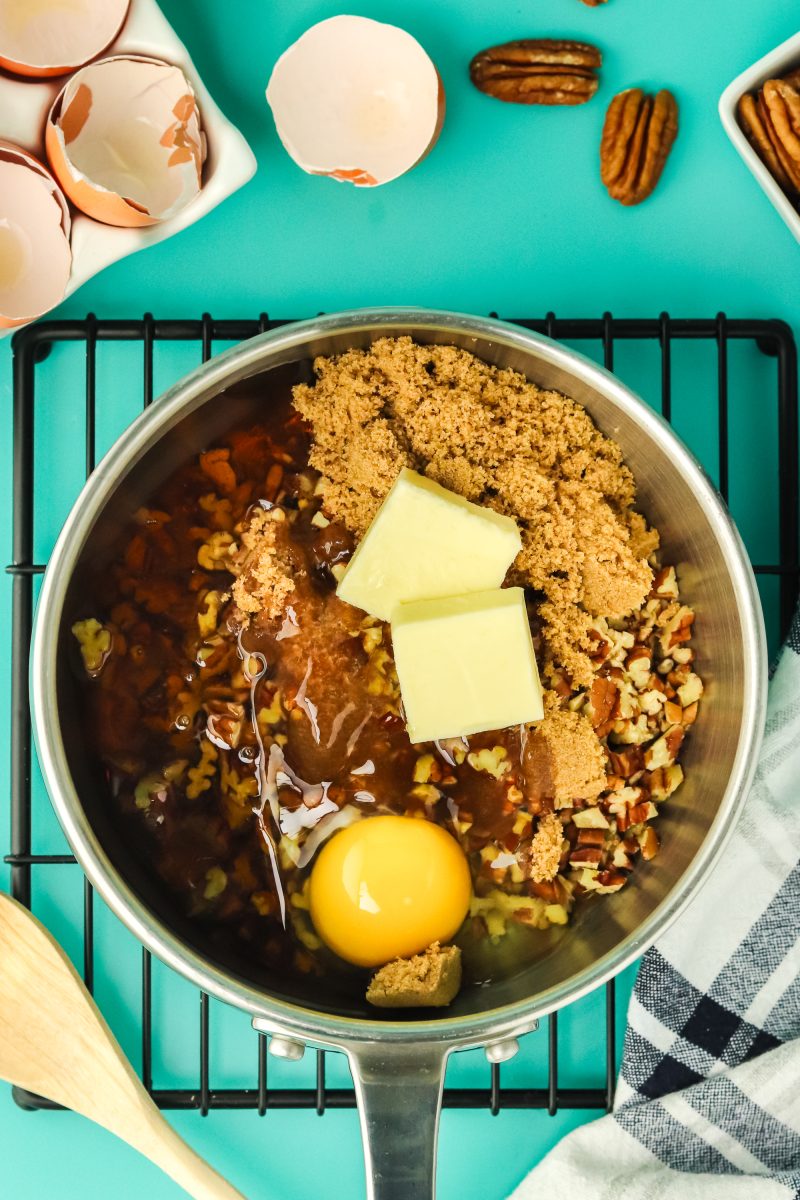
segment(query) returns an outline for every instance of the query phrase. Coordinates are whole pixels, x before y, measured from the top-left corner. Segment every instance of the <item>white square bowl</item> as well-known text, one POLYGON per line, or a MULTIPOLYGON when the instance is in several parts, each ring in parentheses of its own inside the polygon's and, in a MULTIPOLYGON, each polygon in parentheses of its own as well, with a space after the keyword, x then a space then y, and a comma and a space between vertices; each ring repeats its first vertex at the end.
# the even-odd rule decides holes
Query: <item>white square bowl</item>
POLYGON ((736 149, 795 237, 800 243, 800 213, 756 153, 738 122, 737 107, 739 100, 745 93, 755 91, 767 80, 785 75, 792 69, 800 66, 800 32, 798 32, 743 72, 724 90, 719 102, 719 111, 723 126, 736 149))
MULTIPOLYGON (((203 83, 187 51, 158 7, 156 0, 131 0, 129 13, 121 32, 103 55, 138 54, 163 59, 181 68, 194 88, 208 142, 208 156, 204 166, 203 185, 198 195, 175 216, 147 228, 122 228, 101 224, 70 206, 72 218, 72 270, 64 298, 68 297, 93 275, 119 259, 168 238, 202 218, 253 176, 257 162, 242 134, 221 112, 203 83)), ((53 80, 21 81, 0 72, 0 138, 21 146, 46 163, 42 140, 45 120, 53 101, 66 82, 68 74, 53 80)), ((0 340, 16 330, 0 330, 0 340)))

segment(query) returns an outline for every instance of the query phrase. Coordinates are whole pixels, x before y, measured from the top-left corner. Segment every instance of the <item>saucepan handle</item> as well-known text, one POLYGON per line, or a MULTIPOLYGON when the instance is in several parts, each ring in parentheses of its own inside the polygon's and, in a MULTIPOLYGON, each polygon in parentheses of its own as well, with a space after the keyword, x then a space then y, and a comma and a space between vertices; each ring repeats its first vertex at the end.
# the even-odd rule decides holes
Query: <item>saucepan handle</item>
POLYGON ((445 1044, 405 1044, 355 1043, 346 1047, 358 1102, 365 1157, 368 1200, 433 1200, 435 1189, 437 1136, 446 1061, 450 1047, 445 1044))

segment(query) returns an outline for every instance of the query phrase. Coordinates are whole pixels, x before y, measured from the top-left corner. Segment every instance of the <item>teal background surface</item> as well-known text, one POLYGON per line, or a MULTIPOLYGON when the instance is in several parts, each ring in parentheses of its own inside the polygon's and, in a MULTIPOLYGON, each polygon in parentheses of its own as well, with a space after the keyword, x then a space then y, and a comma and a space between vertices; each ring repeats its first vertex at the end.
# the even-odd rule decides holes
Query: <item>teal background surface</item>
MULTIPOLYGON (((176 238, 112 267, 84 287, 56 315, 196 316, 206 309, 218 317, 293 316, 373 304, 412 304, 523 316, 656 315, 665 309, 675 316, 778 316, 800 326, 799 249, 725 138, 716 110, 718 95, 734 75, 798 29, 796 0, 668 0, 614 0, 595 10, 572 0, 364 0, 345 9, 403 25, 421 40, 440 68, 449 100, 447 118, 437 149, 410 176, 370 192, 303 175, 282 151, 263 96, 275 57, 312 22, 343 10, 334 0, 163 0, 163 6, 221 107, 242 129, 260 160, 257 178, 210 216, 176 238), (489 44, 521 36, 568 36, 593 41, 603 49, 602 88, 594 101, 578 109, 530 110, 497 104, 472 90, 465 73, 470 57, 489 44), (618 90, 636 84, 672 87, 681 105, 681 133, 656 194, 639 209, 627 210, 609 200, 598 179, 597 150, 605 105, 618 90)), ((355 1198, 364 1194, 356 1115, 271 1112, 263 1121, 252 1113, 172 1114, 177 1129, 254 1200, 355 1198)), ((0 1194, 22 1200, 134 1197, 174 1200, 180 1191, 124 1145, 71 1114, 22 1113, 0 1086, 0 1194)), ((558 1138, 592 1113, 446 1112, 442 1125, 439 1183, 442 1200, 499 1200, 558 1138)), ((732 352, 732 507, 753 557, 775 554, 773 366, 734 348, 732 352)), ((45 559, 82 478, 81 357, 61 347, 41 369, 37 435, 39 506, 35 555, 45 559)), ((156 1085, 196 1086, 199 1009, 196 990, 155 965, 156 1085)), ((138 1062, 139 949, 99 902, 97 912, 98 1000, 127 1052, 138 1062)), ((712 349, 675 347, 674 410, 676 426, 715 474, 715 381, 712 349)), ((136 348, 103 346, 98 354, 98 449, 105 449, 136 413, 141 360, 136 348)), ((602 1079, 601 1001, 592 996, 564 1014, 560 1030, 560 1081, 567 1086, 597 1085, 602 1079)), ((82 888, 78 867, 64 866, 38 876, 33 908, 76 958, 80 955, 82 888)), ((212 1004, 212 1085, 253 1086, 256 1047, 243 1015, 212 1004)), ((3 561, 10 560, 11 356, 7 341, 0 343, 0 471, 3 561)), ((616 369, 650 401, 658 398, 657 350, 620 347, 616 369)), ((8 653, 0 656, 0 845, 7 845, 8 653)), ((519 1059, 503 1070, 505 1082, 544 1081, 545 1032, 529 1036, 519 1059)), ((59 853, 65 844, 36 779, 34 850, 59 853)), ((160 355, 157 391, 196 363, 197 346, 174 346, 160 355)), ((454 1066, 450 1082, 483 1083, 488 1075, 480 1056, 464 1055, 454 1066)), ((314 1063, 270 1066, 270 1083, 310 1082, 314 1063)), ((3 577, 0 615, 8 629, 9 579, 3 577)), ((775 648, 774 590, 763 594, 775 648)), ((344 1084, 345 1066, 332 1062, 329 1083, 344 1084)), ((619 981, 622 999, 632 983, 632 969, 619 981)))

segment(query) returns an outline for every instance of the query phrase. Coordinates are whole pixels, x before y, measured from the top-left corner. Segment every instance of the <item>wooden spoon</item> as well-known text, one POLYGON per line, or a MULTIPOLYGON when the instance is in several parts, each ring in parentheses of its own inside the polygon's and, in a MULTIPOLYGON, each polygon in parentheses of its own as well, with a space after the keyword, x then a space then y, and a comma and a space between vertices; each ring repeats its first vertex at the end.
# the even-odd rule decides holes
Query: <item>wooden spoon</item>
POLYGON ((66 954, 30 911, 0 892, 0 1078, 74 1110, 117 1135, 157 1165, 196 1200, 246 1200, 243 1196, 191 1149, 167 1123, 137 1077, 66 954))

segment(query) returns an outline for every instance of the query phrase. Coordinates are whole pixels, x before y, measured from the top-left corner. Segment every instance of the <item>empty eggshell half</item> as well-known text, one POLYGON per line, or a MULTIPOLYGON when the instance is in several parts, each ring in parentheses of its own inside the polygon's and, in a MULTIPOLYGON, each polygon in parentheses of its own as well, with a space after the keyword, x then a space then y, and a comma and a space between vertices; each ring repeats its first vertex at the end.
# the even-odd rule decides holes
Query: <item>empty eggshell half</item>
POLYGON ((73 75, 53 104, 46 126, 46 147, 50 166, 68 197, 82 212, 109 225, 131 227, 148 226, 167 219, 185 207, 200 192, 206 147, 194 91, 181 69, 158 60, 135 56, 119 56, 93 63, 73 75))
POLYGON ((65 199, 54 179, 40 162, 19 147, 0 141, 0 328, 9 328, 38 317, 58 304, 64 296, 71 269, 70 232, 70 215, 65 199))
POLYGON ((20 75, 35 77, 46 77, 64 74, 84 64, 104 51, 117 36, 127 16, 130 0, 0 0, 0 66, 20 75))
POLYGON ((384 184, 406 173, 429 152, 439 135, 445 111, 444 89, 434 64, 419 43, 406 30, 362 17, 343 15, 330 18, 311 27, 277 60, 266 93, 281 141, 292 158, 308 173, 324 175, 362 187, 384 184))

